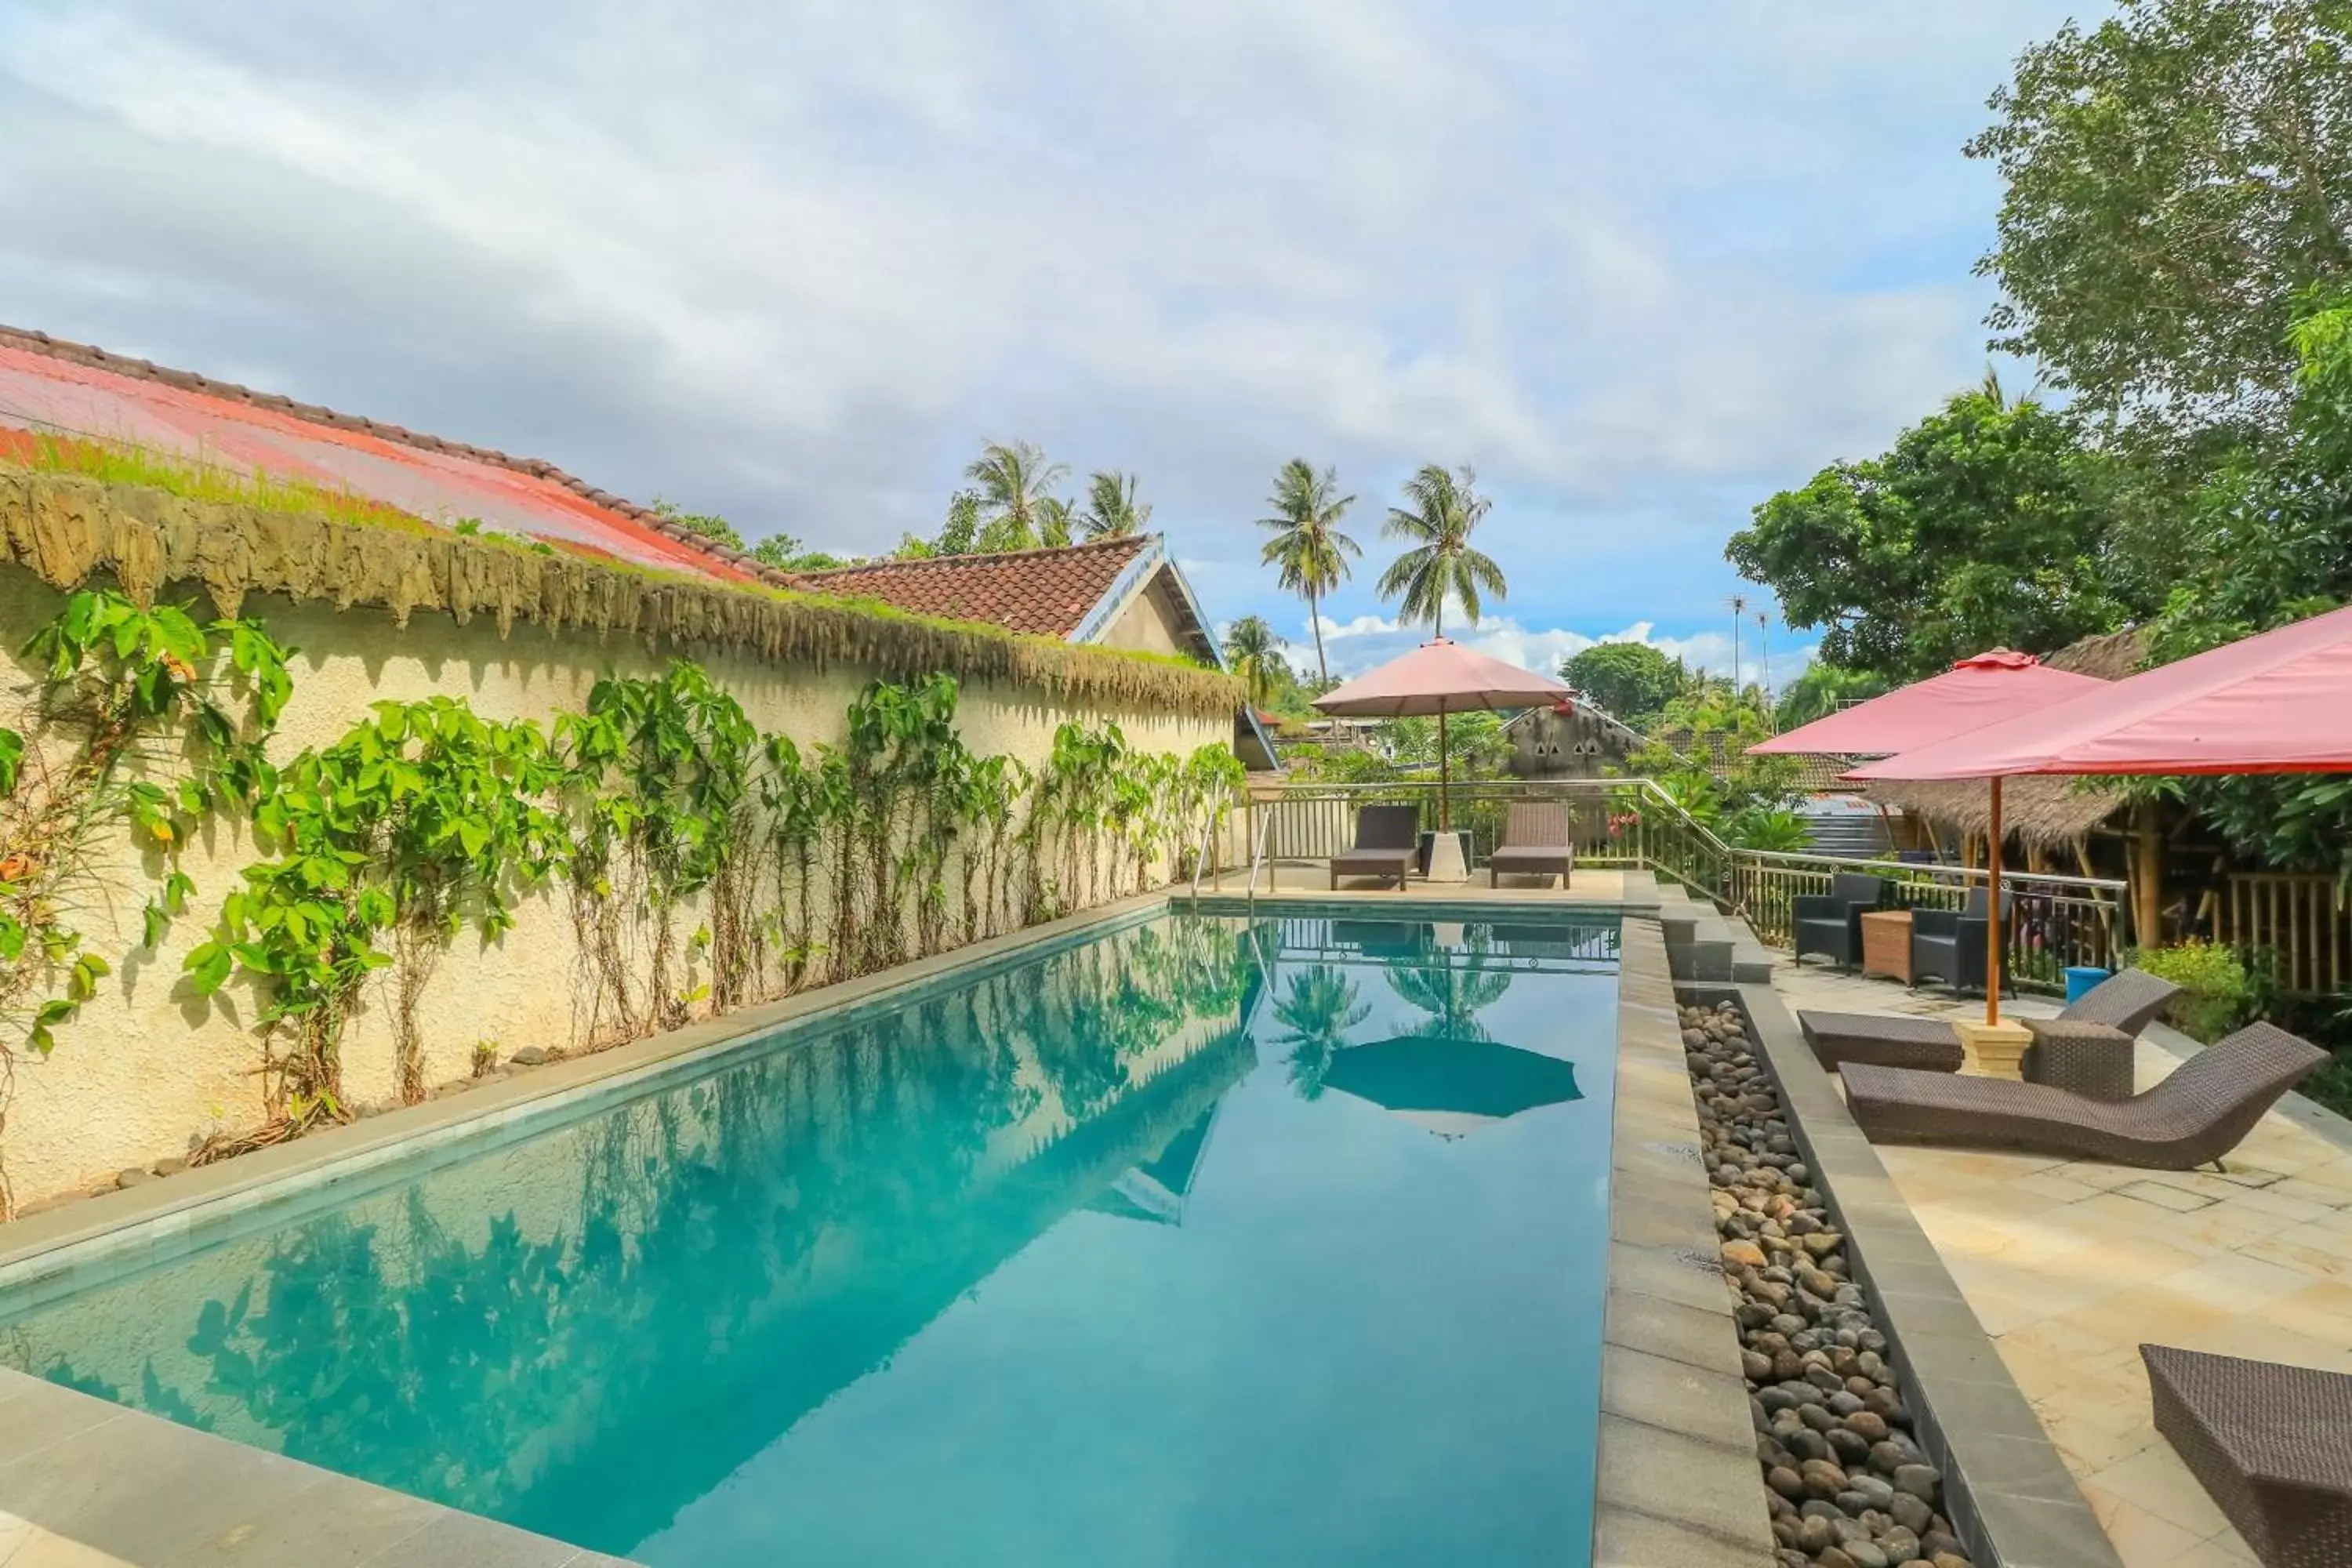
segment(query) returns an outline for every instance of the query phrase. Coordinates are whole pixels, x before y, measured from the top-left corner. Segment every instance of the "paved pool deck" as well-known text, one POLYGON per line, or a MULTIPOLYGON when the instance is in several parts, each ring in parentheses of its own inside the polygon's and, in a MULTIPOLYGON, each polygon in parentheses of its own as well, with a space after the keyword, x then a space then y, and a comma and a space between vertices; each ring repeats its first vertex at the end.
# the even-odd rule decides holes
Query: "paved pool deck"
MULTIPOLYGON (((2045 1429, 2127 1568, 2252 1568, 2257 1561, 2151 1424, 2149 1390, 2136 1346, 2146 1342, 2352 1373, 2352 1123, 2292 1096, 2226 1161, 2223 1173, 2156 1172, 2035 1155, 1881 1145, 1879 1157, 2045 1429)), ((1771 983, 1788 1007, 1955 1017, 1981 1016, 1982 1002, 1782 962, 1771 983)), ((2163 1079, 2197 1045, 2159 1024, 2138 1043, 2135 1076, 2143 1089, 2163 1079)), ((2053 1016, 2056 1001, 2027 996, 2003 1007, 2021 1016, 2053 1016)))

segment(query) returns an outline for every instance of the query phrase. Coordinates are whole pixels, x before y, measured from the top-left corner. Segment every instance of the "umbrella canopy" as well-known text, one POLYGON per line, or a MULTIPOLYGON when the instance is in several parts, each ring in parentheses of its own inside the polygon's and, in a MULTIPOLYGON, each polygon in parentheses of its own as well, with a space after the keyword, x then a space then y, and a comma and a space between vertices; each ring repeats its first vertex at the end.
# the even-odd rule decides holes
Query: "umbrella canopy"
POLYGON ((2109 686, 2109 682, 2046 666, 2032 656, 1997 648, 1957 662, 1951 669, 1749 746, 1750 752, 1883 757, 1940 742, 2109 686))
POLYGON ((1444 720, 1448 713, 1545 705, 1574 697, 1573 689, 1554 679, 1479 653, 1440 637, 1367 674, 1342 684, 1313 702, 1316 708, 1333 716, 1390 718, 1434 715, 1439 719, 1440 830, 1450 829, 1450 768, 1444 720))
POLYGON ((1312 706, 1333 716, 1391 718, 1546 705, 1573 697, 1573 689, 1554 679, 1476 652, 1441 637, 1316 699, 1312 706))
POLYGON ((1322 1085, 1374 1103, 1450 1138, 1538 1107, 1581 1099, 1572 1062, 1488 1041, 1409 1035, 1339 1050, 1322 1078, 1322 1085))
POLYGON ((2352 771, 2352 605, 2140 673, 2053 707, 1857 769, 1846 777, 1931 780, 2020 774, 2234 773, 2352 771))

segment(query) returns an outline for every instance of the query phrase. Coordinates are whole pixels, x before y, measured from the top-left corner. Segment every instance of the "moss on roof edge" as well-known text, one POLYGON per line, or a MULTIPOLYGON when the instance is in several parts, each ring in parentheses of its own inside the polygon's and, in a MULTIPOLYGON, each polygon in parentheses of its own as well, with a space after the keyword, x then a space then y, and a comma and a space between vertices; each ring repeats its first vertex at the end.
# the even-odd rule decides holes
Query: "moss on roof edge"
POLYGON ((187 500, 153 488, 117 485, 0 463, 0 555, 61 590, 105 572, 143 603, 171 584, 200 584, 224 614, 234 615, 248 593, 387 610, 399 626, 418 610, 448 612, 461 626, 478 614, 493 617, 502 637, 520 620, 559 631, 577 629, 815 665, 856 664, 899 677, 938 670, 1040 690, 1074 706, 1229 718, 1240 702, 1238 684, 1228 675, 1163 657, 1067 643, 986 625, 920 616, 877 602, 725 583, 541 552, 496 535, 424 536, 313 517, 187 500))

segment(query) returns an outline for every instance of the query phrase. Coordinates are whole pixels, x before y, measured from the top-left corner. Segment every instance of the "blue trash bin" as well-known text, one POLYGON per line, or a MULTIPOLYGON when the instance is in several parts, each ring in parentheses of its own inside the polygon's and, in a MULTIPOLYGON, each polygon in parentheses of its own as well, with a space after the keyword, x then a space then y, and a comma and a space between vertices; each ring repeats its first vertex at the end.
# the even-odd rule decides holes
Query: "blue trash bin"
POLYGON ((2089 966, 2074 966, 2064 969, 2066 1004, 2070 1005, 2078 1001, 2092 989, 2110 976, 2111 972, 2103 968, 2089 966))

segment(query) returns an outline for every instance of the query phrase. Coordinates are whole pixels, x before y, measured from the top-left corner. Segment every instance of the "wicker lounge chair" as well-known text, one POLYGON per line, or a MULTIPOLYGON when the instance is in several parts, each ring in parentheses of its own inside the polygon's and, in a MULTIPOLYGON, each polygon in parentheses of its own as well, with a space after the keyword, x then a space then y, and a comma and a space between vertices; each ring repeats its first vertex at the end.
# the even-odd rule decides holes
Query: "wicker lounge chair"
POLYGON ((2352 1375, 2145 1344, 2139 1348, 2149 1376, 2155 1425, 2258 1558, 2267 1568, 2336 1568, 2352 1562, 2352 1375))
POLYGON ((1887 886, 1880 878, 1842 872, 1832 879, 1831 892, 1825 895, 1796 895, 1791 903, 1794 958, 1799 963, 1809 952, 1829 957, 1841 967, 1852 967, 1860 961, 1862 952, 1859 916, 1862 911, 1880 907, 1887 886))
POLYGON ((1872 1141, 2018 1147, 2139 1167, 2184 1170, 2219 1160, 2235 1147, 2279 1099, 2327 1058, 2321 1048, 2269 1024, 2254 1024, 2197 1054, 2157 1086, 2126 1100, 2105 1101, 2033 1082, 1853 1064, 1843 1071, 1850 1112, 1872 1141))
POLYGON ((1796 1020, 1824 1070, 1836 1071, 1848 1064, 1870 1064, 1934 1072, 1958 1072, 1965 1058, 1959 1037, 1948 1020, 1874 1015, 1799 1011, 1796 1020))
POLYGON ((1527 803, 1509 805, 1503 841, 1489 856, 1490 887, 1497 886, 1500 874, 1559 875, 1563 891, 1570 886, 1574 860, 1569 807, 1565 803, 1527 803))
POLYGON ((1335 889, 1341 876, 1394 877, 1400 891, 1407 886, 1407 874, 1417 863, 1419 807, 1410 805, 1367 805, 1358 811, 1355 847, 1331 858, 1329 886, 1335 889))
MULTIPOLYGON (((1942 1020, 1864 1014, 1799 1011, 1797 1020, 1822 1067, 1834 1072, 1846 1061, 1953 1073, 1962 1066, 1963 1054, 1957 1033, 1942 1020)), ((2058 1022, 2103 1024, 2134 1036, 2143 1030, 2179 987, 2141 970, 2127 969, 2108 978, 2060 1013, 2058 1022)), ((2030 1031, 2042 1021, 2026 1020, 2030 1031)))

